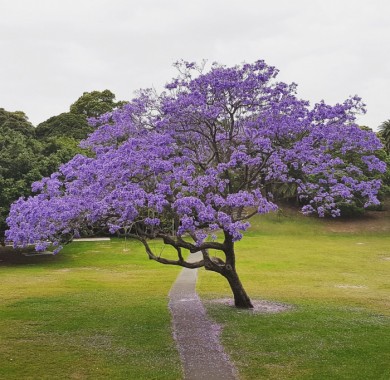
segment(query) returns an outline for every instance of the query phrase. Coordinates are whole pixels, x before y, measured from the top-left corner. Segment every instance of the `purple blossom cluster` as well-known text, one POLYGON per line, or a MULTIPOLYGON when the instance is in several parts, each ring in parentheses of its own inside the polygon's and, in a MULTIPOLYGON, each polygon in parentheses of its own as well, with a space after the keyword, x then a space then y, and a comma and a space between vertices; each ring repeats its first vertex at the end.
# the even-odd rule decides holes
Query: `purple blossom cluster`
POLYGON ((373 133, 359 128, 355 123, 355 113, 364 112, 364 106, 356 96, 332 107, 322 102, 311 108, 308 102, 296 98, 296 84, 289 85, 276 80, 277 70, 262 61, 229 67, 214 64, 207 73, 199 73, 197 65, 185 62, 177 63, 180 75, 167 84, 164 93, 158 94, 151 90, 140 91, 138 96, 122 108, 90 122, 97 128, 81 145, 93 153, 92 158, 78 155, 51 176, 33 184, 33 188, 38 194, 27 199, 20 199, 12 205, 8 220, 7 239, 12 240, 16 247, 34 243, 39 251, 51 244, 59 246, 79 233, 83 226, 106 226, 112 232, 131 227, 133 233, 148 237, 180 237, 186 234, 194 235, 199 248, 217 230, 222 230, 235 241, 240 240, 244 232, 249 226, 247 219, 255 213, 267 213, 277 208, 272 201, 272 192, 282 184, 296 185, 298 195, 305 203, 302 212, 338 216, 340 200, 348 202, 358 196, 365 200, 365 206, 378 203, 377 194, 381 184, 375 175, 385 171, 385 164, 374 155, 382 145, 373 133))

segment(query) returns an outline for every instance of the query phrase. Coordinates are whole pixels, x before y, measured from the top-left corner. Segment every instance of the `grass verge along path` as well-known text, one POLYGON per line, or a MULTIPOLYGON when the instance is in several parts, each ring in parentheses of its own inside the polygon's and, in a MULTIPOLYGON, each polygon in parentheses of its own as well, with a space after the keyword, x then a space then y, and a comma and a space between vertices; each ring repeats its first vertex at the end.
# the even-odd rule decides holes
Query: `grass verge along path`
MULTIPOLYGON (((388 233, 363 232, 353 233, 341 233, 329 232, 328 224, 315 219, 292 216, 269 215, 253 219, 252 229, 237 246, 237 265, 239 274, 246 289, 252 298, 285 303, 293 306, 292 310, 275 314, 258 314, 208 302, 208 314, 223 326, 222 339, 224 347, 235 363, 243 380, 248 379, 296 379, 385 380, 390 378, 390 320, 389 316, 390 296, 390 237, 388 233)), ((204 300, 231 297, 229 288, 224 279, 213 273, 199 270, 198 292, 204 300)))
POLYGON ((0 295, 0 379, 9 380, 32 379, 181 379, 180 359, 171 334, 171 319, 167 306, 169 289, 179 273, 179 268, 162 266, 148 260, 141 246, 134 242, 127 242, 128 251, 123 252, 124 242, 115 239, 110 242, 78 242, 68 246, 56 256, 23 258, 18 262, 0 261, 0 276, 1 280, 0 295))

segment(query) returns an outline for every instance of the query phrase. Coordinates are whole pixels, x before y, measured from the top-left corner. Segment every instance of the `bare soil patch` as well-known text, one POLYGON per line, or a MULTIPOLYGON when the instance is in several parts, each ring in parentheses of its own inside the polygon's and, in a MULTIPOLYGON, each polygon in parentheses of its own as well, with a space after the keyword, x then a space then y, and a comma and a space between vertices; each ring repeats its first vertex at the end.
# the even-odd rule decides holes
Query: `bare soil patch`
POLYGON ((352 285, 342 284, 338 284, 340 285, 335 285, 336 288, 353 289, 368 289, 368 287, 364 285, 352 285))
MULTIPOLYGON (((237 309, 237 310, 250 312, 251 313, 278 313, 282 312, 291 311, 294 307, 291 305, 289 305, 270 301, 262 300, 252 300, 253 309, 237 309)), ((228 307, 235 308, 233 299, 227 298, 220 298, 222 299, 217 299, 206 301, 212 304, 217 304, 224 305, 228 307)))
POLYGON ((368 211, 362 216, 354 218, 344 218, 326 219, 324 222, 327 230, 331 232, 348 233, 371 232, 390 232, 390 209, 388 206, 387 209, 382 211, 368 211))

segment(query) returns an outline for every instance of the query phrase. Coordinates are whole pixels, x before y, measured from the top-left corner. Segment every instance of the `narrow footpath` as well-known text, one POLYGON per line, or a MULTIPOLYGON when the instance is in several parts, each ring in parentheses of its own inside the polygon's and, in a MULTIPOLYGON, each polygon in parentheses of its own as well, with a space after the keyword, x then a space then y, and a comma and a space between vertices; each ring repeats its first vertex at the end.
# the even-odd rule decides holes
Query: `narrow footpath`
MULTIPOLYGON (((224 351, 219 339, 220 326, 210 321, 207 317, 205 309, 195 289, 197 277, 197 270, 184 268, 183 269, 172 287, 169 295, 170 299, 169 306, 172 316, 174 337, 177 343, 183 366, 185 380, 237 380, 237 372, 224 351)), ((190 255, 190 259, 197 262, 201 257, 201 252, 190 255)))

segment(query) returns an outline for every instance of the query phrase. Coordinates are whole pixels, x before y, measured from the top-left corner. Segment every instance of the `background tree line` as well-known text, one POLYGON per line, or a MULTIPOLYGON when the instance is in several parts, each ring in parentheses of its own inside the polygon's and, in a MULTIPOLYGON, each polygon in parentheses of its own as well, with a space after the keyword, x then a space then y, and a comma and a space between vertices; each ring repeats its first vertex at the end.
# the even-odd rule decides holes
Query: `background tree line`
POLYGON ((86 92, 71 105, 69 111, 49 118, 35 127, 30 123, 26 114, 21 111, 10 112, 0 107, 0 241, 4 243, 4 232, 7 228, 6 221, 10 205, 21 196, 27 196, 31 194, 31 184, 36 181, 56 171, 61 164, 67 162, 78 153, 83 152, 78 143, 94 130, 88 123, 88 118, 96 117, 122 106, 125 102, 115 101, 115 95, 109 90, 86 92))

